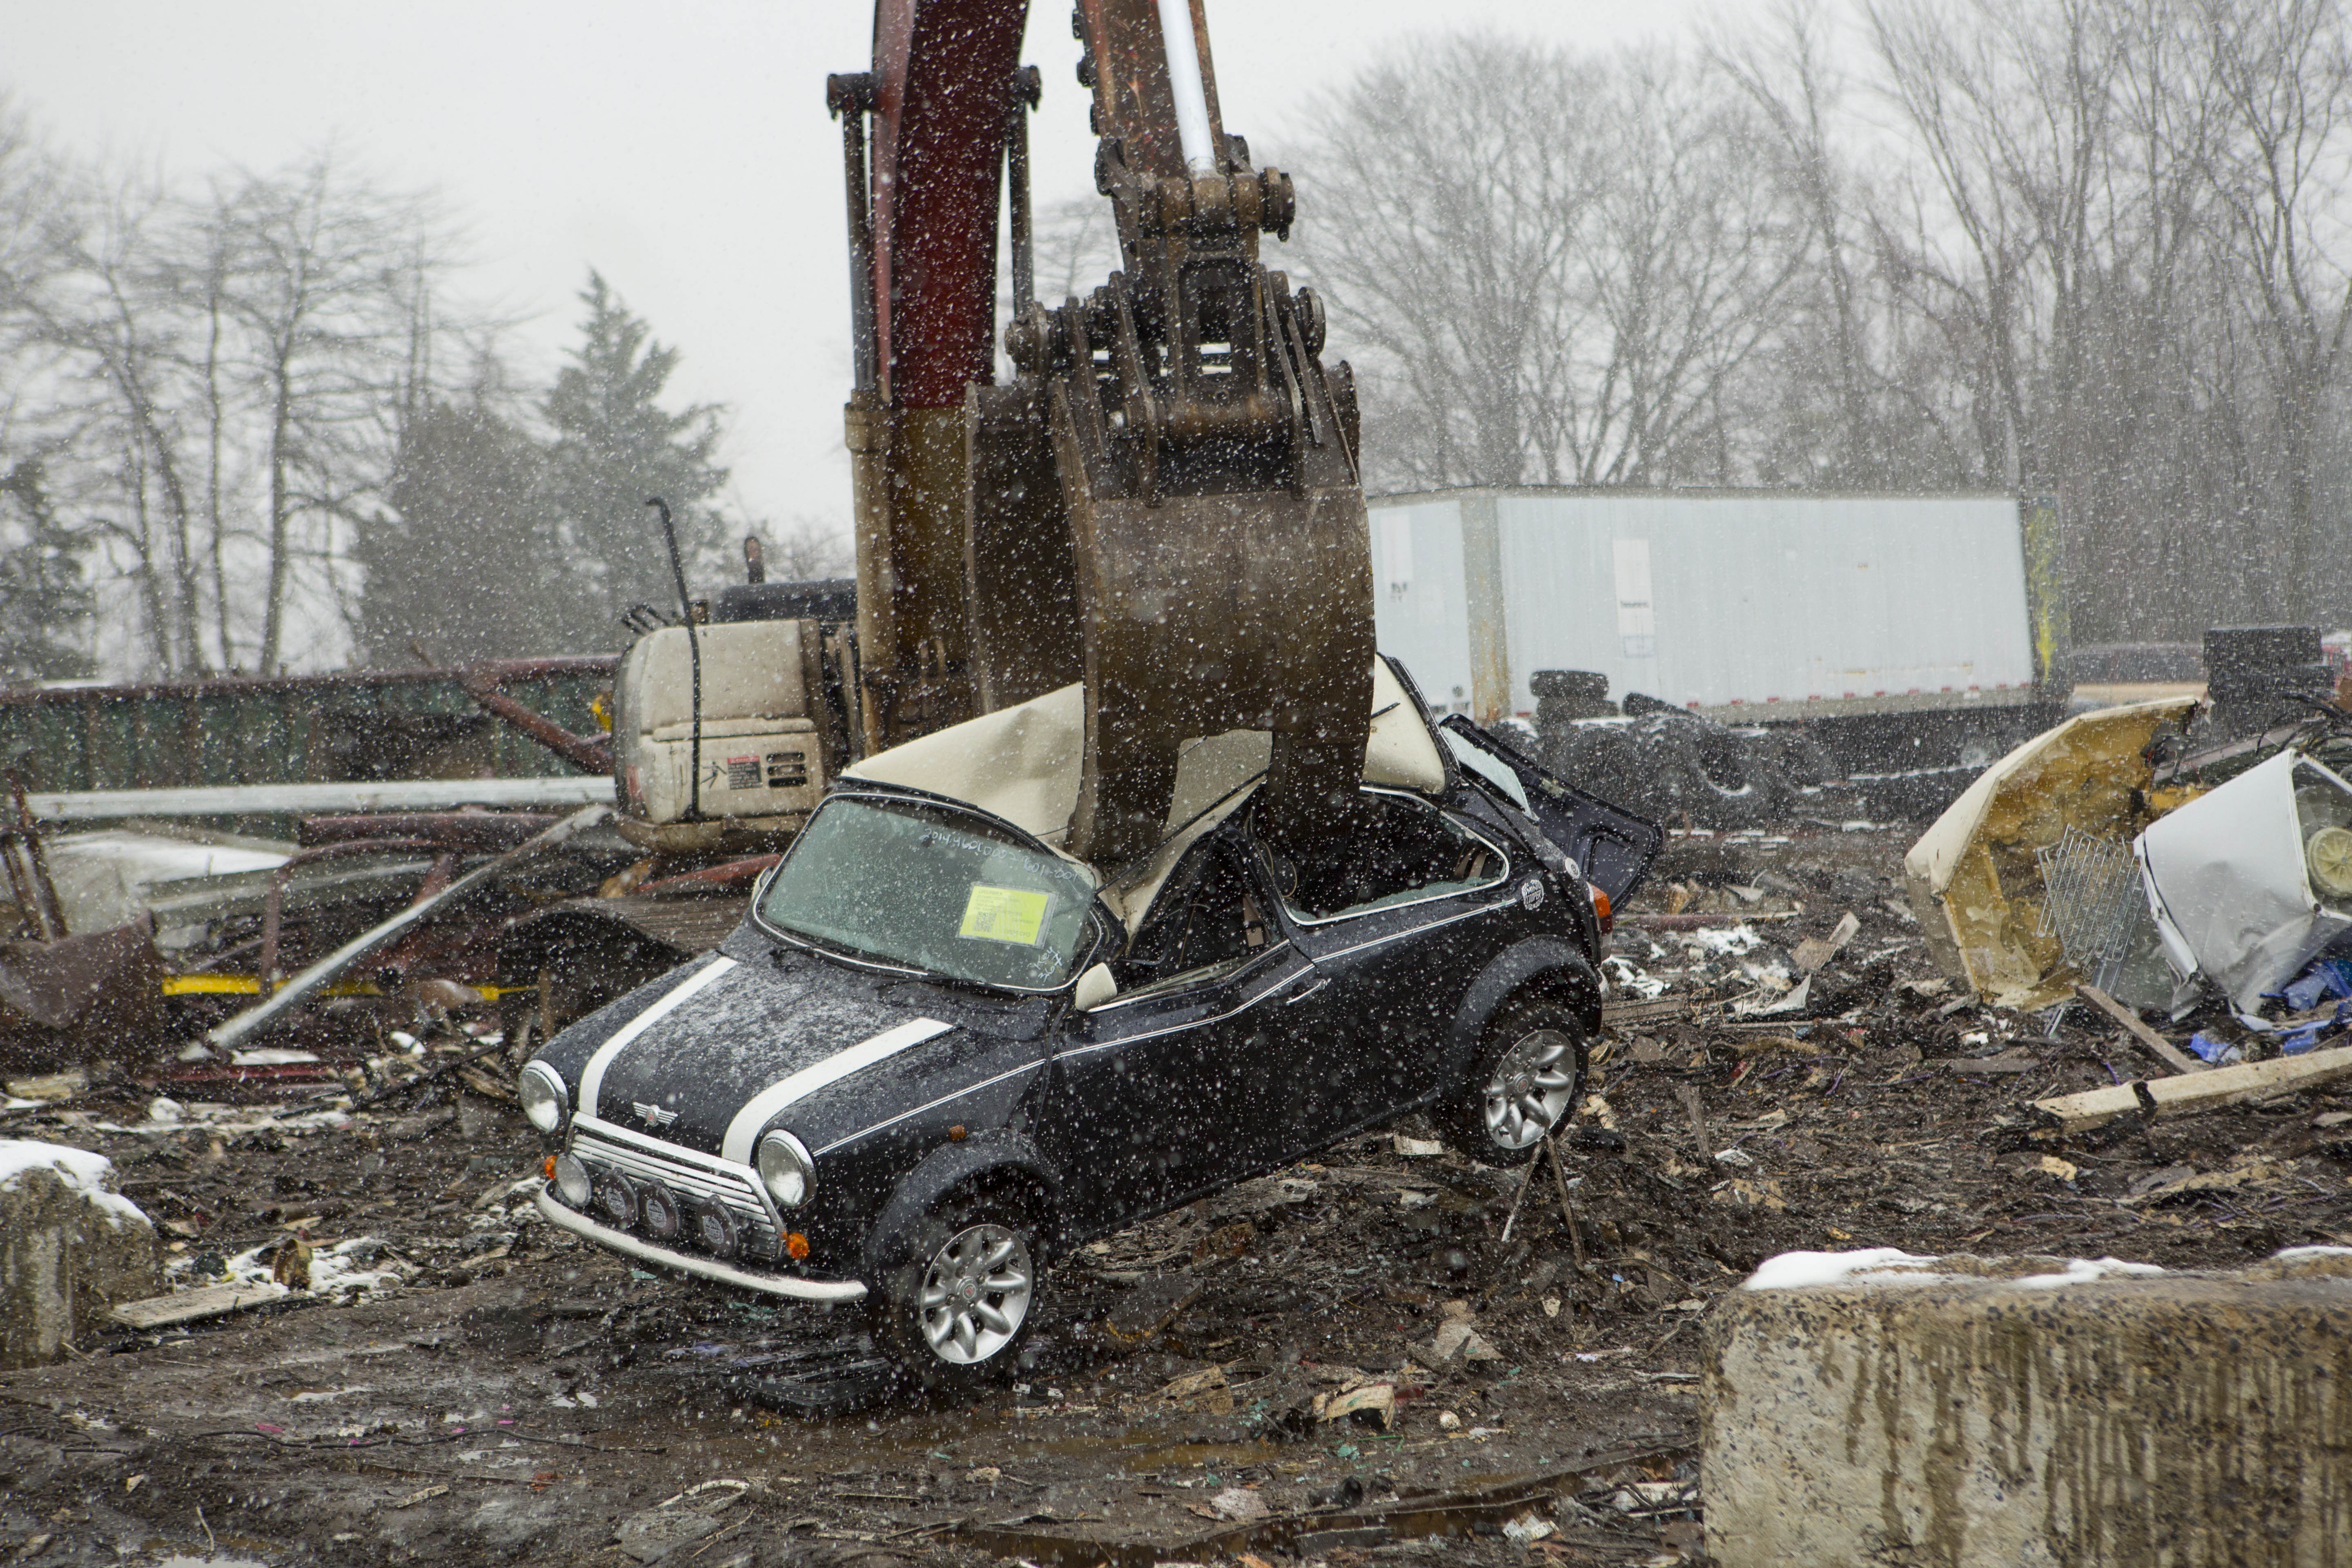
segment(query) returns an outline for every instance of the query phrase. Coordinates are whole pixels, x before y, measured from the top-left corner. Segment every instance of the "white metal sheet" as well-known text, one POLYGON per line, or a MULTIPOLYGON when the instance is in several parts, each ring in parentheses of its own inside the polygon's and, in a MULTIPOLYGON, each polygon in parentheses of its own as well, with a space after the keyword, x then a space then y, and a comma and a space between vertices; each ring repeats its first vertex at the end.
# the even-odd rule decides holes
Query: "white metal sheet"
POLYGON ((499 808, 569 807, 614 800, 614 780, 608 775, 572 775, 557 777, 403 780, 37 793, 27 795, 27 809, 37 821, 81 821, 156 817, 446 810, 477 805, 499 808))
POLYGON ((2133 846, 2168 957, 2183 976, 2201 975, 2227 996, 2241 1015, 2255 1015, 2264 996, 2293 978, 2322 948, 2352 926, 2352 917, 2329 908, 2315 897, 2306 872, 2305 826, 2298 814, 2297 787, 2307 786, 2352 799, 2352 785, 2297 752, 2284 751, 2154 822, 2133 846))

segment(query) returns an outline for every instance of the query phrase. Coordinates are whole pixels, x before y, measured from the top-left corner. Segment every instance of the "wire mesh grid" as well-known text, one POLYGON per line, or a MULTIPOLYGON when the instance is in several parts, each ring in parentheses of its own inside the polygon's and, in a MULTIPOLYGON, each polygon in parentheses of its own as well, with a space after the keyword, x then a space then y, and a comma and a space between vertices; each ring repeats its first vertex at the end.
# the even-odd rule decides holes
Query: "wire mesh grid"
POLYGON ((2120 841, 2092 835, 2069 823, 2055 844, 2034 850, 2045 890, 2036 934, 2057 937, 2069 964, 2095 984, 2103 984, 2127 952, 2143 906, 2138 869, 2128 847, 2120 841))

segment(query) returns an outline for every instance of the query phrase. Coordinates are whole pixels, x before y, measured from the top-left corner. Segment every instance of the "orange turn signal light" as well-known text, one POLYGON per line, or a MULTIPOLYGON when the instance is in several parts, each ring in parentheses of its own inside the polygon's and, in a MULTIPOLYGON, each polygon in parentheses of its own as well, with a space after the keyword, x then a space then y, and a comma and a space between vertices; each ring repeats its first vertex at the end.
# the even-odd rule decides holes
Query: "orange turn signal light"
POLYGON ((1600 929, 1604 934, 1612 931, 1613 924, 1612 901, 1606 892, 1597 888, 1588 888, 1594 909, 1600 929))
POLYGON ((786 1249, 789 1256, 795 1260, 806 1259, 810 1252, 810 1245, 804 1234, 795 1232, 787 1234, 786 1249))
POLYGON ((546 1157, 544 1163, 544 1174, 547 1179, 552 1179, 555 1173, 556 1159, 554 1155, 551 1154, 546 1157))

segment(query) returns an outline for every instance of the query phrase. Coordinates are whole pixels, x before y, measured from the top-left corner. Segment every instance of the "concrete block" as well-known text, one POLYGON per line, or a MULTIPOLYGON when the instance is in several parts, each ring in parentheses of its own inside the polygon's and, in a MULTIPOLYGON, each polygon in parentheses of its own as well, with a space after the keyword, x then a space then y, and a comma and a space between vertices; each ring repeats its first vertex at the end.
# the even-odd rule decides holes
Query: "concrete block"
POLYGON ((66 1344, 110 1331, 103 1320, 113 1304, 154 1296, 160 1289, 156 1237, 148 1218, 113 1188, 113 1167, 104 1156, 79 1149, 29 1141, 0 1140, 0 1370, 40 1364, 64 1358, 66 1344))
POLYGON ((1775 1258, 1716 1309, 1702 1389, 1702 1487, 1707 1551, 1723 1566, 2092 1565, 2352 1564, 2352 1249, 2301 1248, 2238 1272, 2169 1272, 2104 1259, 1910 1258, 1893 1250, 1775 1258))

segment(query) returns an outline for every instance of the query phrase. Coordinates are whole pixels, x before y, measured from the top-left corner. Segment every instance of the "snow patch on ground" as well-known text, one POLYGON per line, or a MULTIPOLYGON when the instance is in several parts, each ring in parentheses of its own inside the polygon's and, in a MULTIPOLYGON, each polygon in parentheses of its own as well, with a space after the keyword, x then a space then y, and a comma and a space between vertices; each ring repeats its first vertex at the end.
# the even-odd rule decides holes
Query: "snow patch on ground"
POLYGON ((1751 924, 1743 922, 1727 927, 1706 928, 1677 933, 1677 938, 1686 948, 1712 956, 1736 957, 1748 953, 1763 944, 1763 940, 1751 924))
POLYGON ((119 1225, 127 1221, 144 1226, 151 1222, 133 1202, 112 1190, 115 1171, 109 1158, 92 1152, 31 1140, 0 1140, 0 1190, 11 1189, 28 1171, 47 1170, 67 1185, 77 1189, 119 1225))
MULTIPOLYGON (((1907 1254, 1896 1248, 1884 1247, 1836 1252, 1788 1252, 1765 1260, 1743 1286, 1751 1290, 1799 1289, 1836 1285, 1875 1275, 1879 1283, 1913 1283, 1970 1277, 1937 1271, 1942 1258, 1907 1254)), ((2095 1282, 2106 1279, 2158 1276, 2168 1271, 2156 1266, 2126 1262, 2110 1257, 2094 1260, 2071 1258, 2061 1271, 2001 1279, 1986 1277, 1986 1282, 2038 1289, 2095 1282)))
POLYGON ((2095 1260, 2071 1259, 2062 1272, 2021 1277, 2008 1282, 2022 1288, 2049 1289, 2118 1277, 2139 1277, 2162 1275, 2167 1271, 2157 1266, 2126 1262, 2108 1257, 2095 1260))
POLYGON ((315 1252, 311 1260, 311 1290, 319 1295, 350 1295, 364 1292, 382 1292, 406 1284, 410 1272, 396 1262, 381 1259, 385 1245, 378 1238, 362 1236, 315 1252))
POLYGON ((1668 982, 1652 976, 1622 956, 1611 956, 1603 961, 1604 975, 1612 992, 1645 1000, 1656 999, 1669 988, 1668 982))
MULTIPOLYGON (((310 1294, 339 1297, 394 1289, 407 1282, 410 1270, 394 1261, 379 1261, 387 1246, 378 1237, 363 1236, 314 1249, 310 1261, 310 1294)), ((250 1287, 274 1287, 288 1294, 274 1279, 274 1256, 278 1243, 273 1240, 226 1259, 224 1277, 195 1278, 192 1272, 193 1258, 180 1258, 167 1265, 166 1277, 174 1290, 208 1288, 225 1283, 250 1287)))
POLYGON ((1795 1289, 1836 1285, 1861 1275, 1900 1274, 1915 1277, 1931 1272, 1939 1258, 1908 1254, 1898 1248, 1884 1247, 1836 1252, 1794 1251, 1765 1259, 1743 1286, 1751 1290, 1795 1289))

